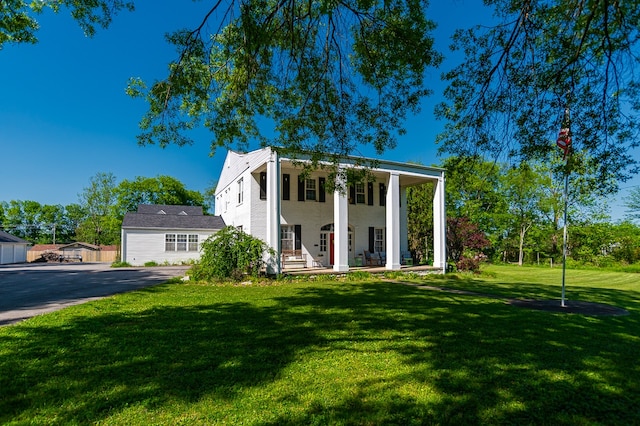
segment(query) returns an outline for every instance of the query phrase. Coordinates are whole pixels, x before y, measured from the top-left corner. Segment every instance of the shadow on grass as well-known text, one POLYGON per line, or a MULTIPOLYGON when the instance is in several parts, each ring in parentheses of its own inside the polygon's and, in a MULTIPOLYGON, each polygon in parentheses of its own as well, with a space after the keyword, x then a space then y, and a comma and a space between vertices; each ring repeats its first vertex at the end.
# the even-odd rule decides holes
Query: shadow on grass
MULTIPOLYGON (((533 311, 510 306, 499 300, 436 292, 425 299, 424 290, 415 288, 399 294, 396 288, 377 285, 364 287, 369 297, 342 294, 333 290, 311 289, 307 299, 301 297, 288 303, 311 304, 318 300, 330 301, 331 306, 354 309, 362 327, 376 332, 392 327, 396 330, 412 330, 414 343, 398 346, 391 342, 387 350, 401 352, 406 362, 414 367, 410 376, 399 376, 384 381, 384 387, 364 380, 358 396, 344 401, 343 405, 316 410, 330 423, 379 424, 520 424, 524 423, 581 424, 628 424, 640 422, 640 368, 635 360, 640 346, 640 324, 637 317, 640 295, 636 292, 582 288, 572 290, 586 299, 627 307, 637 315, 622 317, 594 317, 533 311), (396 390, 413 380, 424 381, 437 396, 425 404, 396 390), (410 314, 404 319, 398 321, 397 312, 410 314), (374 397, 386 392, 387 398, 374 397)), ((272 424, 311 424, 318 418, 318 412, 310 412, 307 417, 294 419, 280 418, 272 424)), ((532 285, 528 288, 517 288, 530 296, 541 295, 539 286, 532 285)))
MULTIPOLYGON (((222 403, 244 398, 243 391, 278 381, 283 370, 313 351, 352 351, 356 357, 361 346, 376 342, 376 351, 396 355, 407 370, 388 373, 378 371, 356 379, 358 392, 345 394, 340 400, 326 400, 320 392, 308 407, 278 411, 277 402, 270 401, 273 414, 268 421, 249 421, 255 424, 380 424, 478 423, 628 424, 640 422, 640 370, 636 361, 640 348, 637 293, 585 289, 585 296, 599 296, 632 308, 632 316, 599 318, 530 311, 503 304, 500 300, 430 291, 384 282, 362 284, 342 283, 307 285, 274 298, 271 306, 259 306, 250 302, 210 303, 195 299, 191 306, 157 306, 137 313, 99 303, 93 304, 98 313, 46 327, 19 325, 12 334, 3 334, 0 343, 0 423, 12 422, 91 423, 103 421, 134 403, 154 411, 169 401, 193 403, 206 396, 222 403)), ((165 286, 142 291, 151 294, 169 290, 165 286)), ((216 420, 216 413, 206 413, 209 419, 216 420)), ((247 299, 253 290, 246 287, 247 299)))

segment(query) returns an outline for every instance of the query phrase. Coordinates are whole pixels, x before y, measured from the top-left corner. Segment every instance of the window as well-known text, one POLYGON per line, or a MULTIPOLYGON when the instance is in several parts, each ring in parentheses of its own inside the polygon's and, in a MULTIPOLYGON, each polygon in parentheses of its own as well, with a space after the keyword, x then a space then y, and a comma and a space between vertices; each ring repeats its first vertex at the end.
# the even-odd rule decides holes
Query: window
POLYGON ((320 234, 320 238, 319 251, 322 252, 326 252, 327 250, 327 233, 324 233, 324 232, 320 234))
POLYGON ((165 251, 199 251, 199 236, 196 234, 165 234, 165 251))
POLYGON ((243 178, 242 178, 237 182, 238 186, 238 204, 242 204, 243 202, 243 178))
POLYGON ((316 183, 315 179, 306 179, 305 185, 306 191, 306 200, 316 200, 316 183))
POLYGON ((364 204, 365 202, 365 190, 364 183, 356 183, 355 185, 356 199, 356 203, 359 204, 364 204))
POLYGON ((259 178, 260 180, 260 199, 262 200, 266 200, 267 198, 267 177, 266 172, 260 172, 259 178))
POLYGON ((187 251, 187 235, 185 234, 178 234, 177 237, 176 251, 187 251))
POLYGON ((282 199, 285 200, 290 200, 290 175, 288 174, 283 174, 282 179, 282 199))
POLYGON ((302 175, 298 175, 298 201, 305 201, 305 180, 303 176, 302 175))
POLYGON ((295 229, 293 225, 281 225, 281 249, 284 251, 293 251, 295 246, 295 229))
POLYGON ((320 176, 319 181, 319 186, 318 201, 321 202, 325 202, 326 200, 326 178, 320 176))
POLYGON ((374 252, 381 252, 385 251, 384 230, 384 228, 375 228, 374 231, 374 252))
POLYGON ((165 251, 175 251, 176 234, 166 234, 165 237, 165 251))
POLYGON ((194 235, 196 234, 192 235, 189 235, 188 238, 188 251, 197 251, 199 250, 198 243, 198 235, 194 235))

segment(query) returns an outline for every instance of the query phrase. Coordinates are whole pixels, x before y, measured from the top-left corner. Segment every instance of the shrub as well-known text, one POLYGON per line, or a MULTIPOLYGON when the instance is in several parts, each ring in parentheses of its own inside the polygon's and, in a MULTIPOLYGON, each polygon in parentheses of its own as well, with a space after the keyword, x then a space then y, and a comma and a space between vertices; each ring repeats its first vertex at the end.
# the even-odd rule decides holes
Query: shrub
POLYGON ((144 263, 144 266, 147 267, 153 267, 158 266, 157 262, 155 261, 148 261, 144 263))
POLYGON ((226 279, 230 278, 238 281, 244 278, 245 274, 253 276, 258 276, 264 265, 264 253, 275 254, 263 241, 231 226, 227 226, 203 242, 202 247, 202 255, 199 263, 194 266, 192 277, 197 280, 226 279))
POLYGON ((478 256, 470 257, 463 256, 457 261, 456 266, 457 270, 462 271, 466 271, 475 272, 479 271, 480 267, 480 259, 478 256))
POLYGON ((484 234, 478 228, 478 226, 465 217, 456 218, 452 217, 447 219, 447 238, 446 236, 448 258, 456 264, 465 258, 471 258, 471 256, 478 254, 482 254, 482 250, 489 248, 491 244, 484 234))

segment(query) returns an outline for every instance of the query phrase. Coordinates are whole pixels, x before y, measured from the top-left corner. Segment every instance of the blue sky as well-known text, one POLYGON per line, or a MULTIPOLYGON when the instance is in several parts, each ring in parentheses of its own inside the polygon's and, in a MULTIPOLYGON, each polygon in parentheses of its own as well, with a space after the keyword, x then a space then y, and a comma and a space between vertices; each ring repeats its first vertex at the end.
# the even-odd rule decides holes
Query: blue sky
MULTIPOLYGON (((175 51, 164 40, 164 33, 181 28, 193 28, 199 24, 211 1, 192 2, 187 0, 136 1, 136 12, 118 14, 109 30, 99 30, 94 38, 86 38, 76 23, 63 11, 56 15, 49 13, 40 16, 39 44, 33 45, 6 45, 0 52, 0 78, 3 84, 0 99, 0 201, 33 200, 43 204, 69 204, 78 202, 78 195, 97 172, 112 172, 118 180, 167 175, 177 178, 189 189, 202 191, 217 179, 225 154, 224 150, 218 149, 213 157, 209 156, 210 135, 204 130, 196 133, 198 139, 193 146, 160 148, 156 146, 137 146, 138 122, 146 110, 144 101, 126 96, 125 89, 129 77, 141 77, 149 82, 165 77, 167 63, 175 57, 175 51)), ((406 122, 407 134, 400 138, 397 148, 385 154, 384 158, 399 161, 418 161, 424 164, 437 164, 435 137, 444 124, 433 119, 433 106, 439 101, 443 87, 438 78, 450 63, 445 62, 444 67, 430 72, 429 79, 434 95, 425 101, 421 113, 406 122)), ((435 34, 439 50, 448 55, 449 36, 455 28, 486 22, 491 19, 479 0, 433 0, 428 13, 440 25, 435 34)))

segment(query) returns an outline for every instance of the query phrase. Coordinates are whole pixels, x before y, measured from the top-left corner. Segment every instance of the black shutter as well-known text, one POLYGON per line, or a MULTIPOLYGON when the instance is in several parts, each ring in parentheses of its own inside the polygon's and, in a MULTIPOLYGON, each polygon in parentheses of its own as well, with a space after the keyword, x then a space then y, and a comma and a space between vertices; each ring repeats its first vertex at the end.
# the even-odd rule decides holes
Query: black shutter
POLYGON ((367 190, 368 194, 367 195, 368 199, 367 201, 368 205, 373 205, 374 203, 373 196, 374 198, 374 193, 373 184, 372 182, 368 182, 367 186, 367 190))
POLYGON ((326 190, 326 181, 324 177, 320 177, 319 180, 319 189, 318 198, 319 202, 325 202, 326 190))
POLYGON ((298 177, 298 201, 304 201, 305 199, 305 181, 301 174, 298 177))
POLYGON ((385 206, 386 204, 386 187, 384 183, 380 183, 379 186, 379 193, 380 201, 379 199, 380 206, 385 206))
POLYGON ((374 246, 375 238, 375 232, 374 227, 369 227, 369 252, 373 253, 374 252, 375 244, 374 246))
POLYGON ((295 240, 295 250, 301 250, 301 225, 296 225, 294 226, 295 240))
POLYGON ((290 200, 290 175, 288 174, 283 174, 283 184, 282 191, 283 189, 282 195, 282 199, 285 200, 290 200))
POLYGON ((267 199, 267 177, 266 172, 260 172, 260 199, 265 200, 267 199))
POLYGON ((355 187, 354 185, 350 185, 349 188, 349 200, 350 204, 356 204, 356 194, 355 187))

